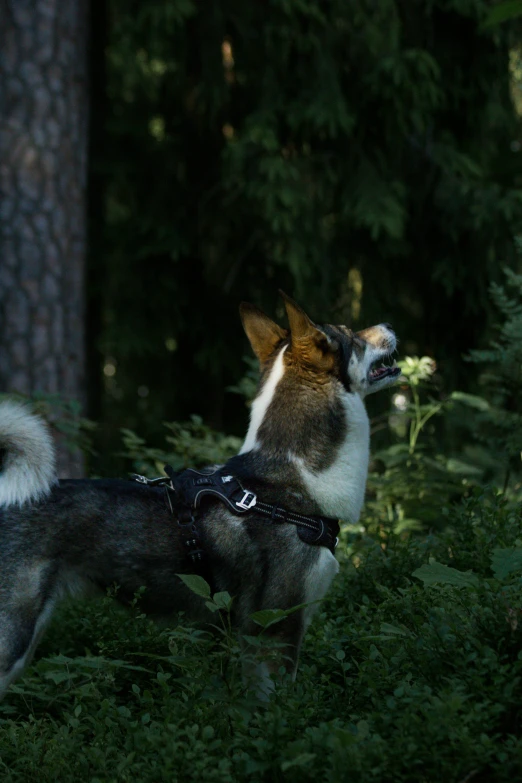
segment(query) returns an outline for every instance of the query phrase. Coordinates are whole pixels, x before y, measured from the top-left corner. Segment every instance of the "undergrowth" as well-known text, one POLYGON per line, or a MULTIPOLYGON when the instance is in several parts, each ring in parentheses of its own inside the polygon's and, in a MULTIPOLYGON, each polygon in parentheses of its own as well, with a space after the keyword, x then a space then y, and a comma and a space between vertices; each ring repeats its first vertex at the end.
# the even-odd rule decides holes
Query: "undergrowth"
POLYGON ((447 528, 438 536, 414 537, 387 533, 347 535, 342 545, 340 574, 307 634, 296 684, 283 680, 269 702, 261 702, 241 684, 239 644, 224 622, 216 636, 190 626, 182 618, 162 629, 141 613, 138 595, 130 614, 111 600, 63 605, 38 651, 37 660, 0 705, 0 775, 5 783, 22 781, 111 783, 118 781, 320 781, 513 781, 522 775, 522 744, 520 740, 522 656, 522 551, 520 511, 509 507, 495 491, 477 491, 447 512, 447 528))

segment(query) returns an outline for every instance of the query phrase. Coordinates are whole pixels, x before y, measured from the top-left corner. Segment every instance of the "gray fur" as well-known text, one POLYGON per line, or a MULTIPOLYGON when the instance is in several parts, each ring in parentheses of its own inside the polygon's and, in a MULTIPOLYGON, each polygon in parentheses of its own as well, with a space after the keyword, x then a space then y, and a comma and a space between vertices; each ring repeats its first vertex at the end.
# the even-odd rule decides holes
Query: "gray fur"
MULTIPOLYGON (((176 574, 191 572, 176 523, 163 490, 123 480, 54 480, 54 453, 45 425, 24 408, 10 403, 0 405, 0 447, 7 451, 0 483, 0 634, 0 697, 29 661, 55 605, 63 594, 102 591, 117 583, 119 601, 128 602, 144 586, 143 607, 150 614, 165 618, 182 609, 194 620, 213 620, 201 599, 187 589, 176 574)), ((286 345, 284 374, 273 388, 253 446, 230 460, 226 467, 263 500, 303 514, 325 514, 323 495, 314 493, 315 481, 337 481, 336 492, 342 491, 343 460, 357 460, 356 493, 362 500, 366 478, 367 442, 357 440, 357 421, 350 422, 346 396, 358 400, 359 415, 366 416, 362 402, 370 370, 364 354, 382 356, 396 338, 385 327, 374 327, 375 336, 363 338, 334 326, 316 328, 299 309, 291 315, 292 330, 304 329, 303 335, 280 329, 253 307, 242 310, 244 325, 264 366, 264 379, 276 354, 286 345), (351 391, 347 384, 352 382, 364 391, 351 391)), ((259 629, 250 618, 253 612, 267 608, 288 608, 323 597, 338 567, 329 551, 303 543, 293 525, 273 524, 254 513, 242 518, 231 514, 223 504, 209 502, 198 517, 198 527, 209 562, 216 591, 228 591, 234 598, 232 619, 241 634, 254 635, 259 629)), ((295 675, 299 648, 313 608, 296 612, 269 631, 285 644, 283 654, 292 661, 289 667, 295 675)), ((270 689, 269 670, 265 665, 263 691, 270 689)), ((297 306, 288 299, 287 310, 297 306)))
MULTIPOLYGON (((165 619, 182 609, 194 620, 211 620, 202 600, 192 594, 180 581, 176 573, 191 573, 174 519, 167 505, 164 489, 147 487, 128 481, 112 480, 72 481, 59 482, 45 501, 23 508, 9 507, 0 523, 0 694, 28 662, 42 629, 36 627, 41 614, 49 611, 65 592, 104 591, 115 583, 119 584, 118 599, 124 603, 131 600, 139 587, 146 586, 141 605, 146 612, 165 619)), ((301 542, 293 526, 276 526, 268 533, 265 520, 253 517, 240 521, 219 504, 211 504, 198 525, 210 563, 216 591, 228 590, 235 597, 233 619, 243 633, 255 634, 258 630, 249 618, 253 612, 263 608, 288 608, 305 601, 304 578, 320 551, 301 542)), ((290 648, 297 650, 304 629, 296 617, 288 625, 290 648)))

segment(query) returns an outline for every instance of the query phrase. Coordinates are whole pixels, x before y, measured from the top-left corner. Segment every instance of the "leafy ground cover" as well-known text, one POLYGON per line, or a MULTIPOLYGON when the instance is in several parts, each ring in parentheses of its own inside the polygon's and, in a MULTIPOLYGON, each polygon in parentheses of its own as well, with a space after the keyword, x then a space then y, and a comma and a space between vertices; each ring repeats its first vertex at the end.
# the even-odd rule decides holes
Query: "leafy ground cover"
POLYGON ((118 781, 393 781, 514 781, 522 774, 522 744, 520 740, 522 653, 522 548, 520 511, 509 507, 498 493, 478 490, 445 513, 447 525, 441 535, 404 536, 382 529, 377 534, 347 533, 341 545, 341 572, 329 597, 324 601, 307 636, 296 684, 283 681, 267 704, 242 687, 239 644, 228 629, 226 611, 220 633, 213 637, 182 622, 161 629, 140 613, 138 596, 130 615, 111 599, 63 606, 39 649, 37 660, 0 705, 0 768, 4 783, 23 781, 112 783, 118 781))

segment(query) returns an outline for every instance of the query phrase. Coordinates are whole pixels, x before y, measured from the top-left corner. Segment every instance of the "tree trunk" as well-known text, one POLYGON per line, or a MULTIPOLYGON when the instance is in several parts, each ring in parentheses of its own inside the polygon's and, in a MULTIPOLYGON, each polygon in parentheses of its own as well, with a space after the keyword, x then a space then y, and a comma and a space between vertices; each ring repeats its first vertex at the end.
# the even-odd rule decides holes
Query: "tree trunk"
MULTIPOLYGON (((84 267, 86 236, 85 193, 88 110, 87 95, 87 0, 0 0, 0 223, 0 392, 45 393, 84 403, 84 267)), ((83 473, 82 455, 68 452, 62 439, 58 438, 58 475, 78 476, 83 473)))

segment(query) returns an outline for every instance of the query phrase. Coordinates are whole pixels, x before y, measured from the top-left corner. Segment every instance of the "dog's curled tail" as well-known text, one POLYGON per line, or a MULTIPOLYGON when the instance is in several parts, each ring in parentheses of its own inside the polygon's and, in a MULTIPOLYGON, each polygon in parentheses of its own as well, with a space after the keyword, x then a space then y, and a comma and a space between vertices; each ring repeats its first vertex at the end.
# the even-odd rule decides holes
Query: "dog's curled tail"
POLYGON ((25 405, 12 401, 0 402, 0 507, 39 500, 49 493, 56 480, 55 471, 55 452, 51 436, 46 424, 40 417, 30 412, 25 405))

